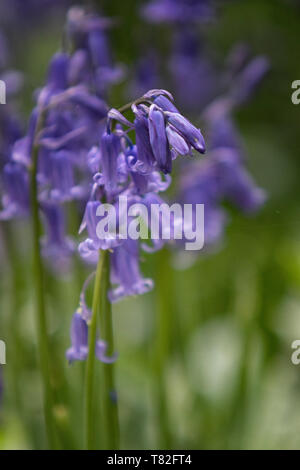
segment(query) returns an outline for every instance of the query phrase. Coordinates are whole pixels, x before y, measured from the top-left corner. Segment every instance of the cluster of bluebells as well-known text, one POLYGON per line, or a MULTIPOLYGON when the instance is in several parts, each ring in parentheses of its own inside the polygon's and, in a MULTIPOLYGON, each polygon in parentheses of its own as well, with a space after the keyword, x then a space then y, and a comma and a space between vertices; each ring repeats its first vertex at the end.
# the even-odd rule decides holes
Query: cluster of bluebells
MULTIPOLYGON (((94 169, 93 184, 89 200, 87 204, 80 232, 87 230, 88 237, 78 246, 81 256, 91 262, 97 262, 100 250, 109 250, 112 287, 108 294, 110 302, 115 302, 126 296, 143 294, 153 287, 153 281, 142 277, 139 266, 140 262, 139 257, 140 248, 146 251, 158 250, 163 245, 162 226, 160 232, 161 238, 152 240, 152 245, 146 244, 139 245, 139 241, 121 234, 121 226, 112 236, 108 229, 105 238, 98 238, 97 225, 104 216, 104 210, 99 216, 99 209, 107 203, 114 205, 119 223, 123 219, 118 197, 125 196, 127 201, 126 209, 128 218, 133 217, 129 209, 135 204, 144 205, 147 210, 153 202, 160 205, 163 201, 159 194, 167 189, 171 181, 172 162, 179 155, 190 155, 193 149, 199 153, 205 153, 205 144, 201 132, 176 109, 172 96, 164 90, 150 90, 131 105, 134 116, 133 122, 129 121, 120 111, 113 109, 109 110, 106 128, 101 136, 99 146, 92 149, 87 158, 94 169), (135 144, 129 136, 132 132, 135 137, 135 144)), ((87 353, 87 342, 86 323, 91 318, 91 313, 85 301, 85 293, 89 279, 84 286, 80 299, 79 309, 72 318, 72 346, 67 353, 68 360, 85 360, 87 353)), ((113 359, 106 357, 103 342, 99 341, 95 355, 103 361, 113 359)))
MULTIPOLYGON (((205 153, 205 144, 201 131, 182 115, 174 104, 172 94, 162 89, 152 89, 133 102, 131 108, 134 118, 131 122, 123 114, 129 108, 109 109, 106 103, 108 88, 122 78, 123 68, 113 64, 107 40, 107 30, 111 25, 109 20, 87 13, 79 7, 72 7, 68 14, 65 32, 65 50, 55 54, 50 63, 45 86, 36 92, 36 105, 31 114, 27 133, 22 139, 16 131, 6 146, 0 145, 5 151, 2 175, 2 205, 0 219, 5 220, 30 214, 29 176, 34 151, 38 150, 38 165, 37 172, 39 207, 43 216, 45 234, 42 244, 43 255, 62 269, 67 265, 76 245, 65 233, 65 203, 76 202, 78 207, 85 207, 80 233, 87 233, 87 237, 79 244, 79 253, 83 260, 92 264, 97 262, 100 250, 109 250, 111 285, 108 295, 111 302, 115 302, 127 296, 143 294, 153 288, 152 279, 144 278, 140 270, 140 251, 155 251, 163 246, 163 221, 159 218, 160 237, 146 244, 123 234, 121 223, 123 216, 119 196, 126 196, 127 220, 140 214, 129 213, 135 204, 144 205, 147 211, 152 204, 163 204, 160 194, 170 186, 173 162, 178 155, 189 156, 194 152, 205 153), (113 236, 109 230, 104 238, 98 237, 97 225, 105 216, 102 210, 107 202, 113 205, 117 214, 118 226, 113 236)), ((207 160, 186 166, 182 173, 179 197, 183 203, 205 204, 205 244, 216 242, 221 236, 226 219, 221 203, 226 198, 246 212, 254 211, 262 204, 264 197, 245 170, 241 148, 232 117, 232 111, 247 100, 265 72, 265 64, 262 60, 245 66, 244 54, 237 55, 231 68, 236 87, 227 86, 227 92, 208 106, 203 114, 210 135, 209 144, 210 155, 207 160)), ((202 84, 207 96, 211 96, 205 87, 212 83, 212 70, 206 61, 199 62, 199 52, 193 35, 186 27, 187 23, 206 19, 213 14, 212 2, 161 0, 146 7, 148 18, 166 20, 166 14, 172 12, 171 22, 181 23, 181 29, 176 38, 172 65, 179 63, 182 73, 177 75, 178 87, 191 92, 191 102, 196 102, 201 92, 194 86, 199 80, 202 84), (190 73, 194 80, 188 80, 190 73)), ((71 334, 71 345, 66 354, 69 362, 86 359, 88 352, 88 332, 91 313, 85 299, 86 290, 93 275, 83 285, 78 308, 72 317, 71 334)), ((104 362, 114 361, 116 356, 107 357, 105 342, 98 338, 95 353, 97 358, 104 362)), ((146 72, 141 75, 150 83, 151 75, 146 72)))
POLYGON ((120 67, 113 66, 105 32, 109 26, 109 21, 84 12, 81 8, 75 7, 68 12, 65 43, 71 53, 63 51, 55 54, 50 63, 45 86, 36 92, 36 105, 31 114, 27 134, 14 142, 2 172, 2 209, 0 213, 0 219, 5 220, 29 214, 30 207, 29 186, 29 172, 32 162, 33 147, 38 146, 39 150, 38 165, 39 201, 45 223, 45 237, 43 241, 43 254, 62 269, 66 265, 74 249, 74 244, 65 234, 65 222, 64 203, 72 201, 84 202, 88 198, 91 172, 86 157, 89 149, 97 142, 102 123, 107 114, 108 108, 105 101, 105 95, 109 85, 120 78, 120 67), (42 128, 36 129, 42 115, 42 128))

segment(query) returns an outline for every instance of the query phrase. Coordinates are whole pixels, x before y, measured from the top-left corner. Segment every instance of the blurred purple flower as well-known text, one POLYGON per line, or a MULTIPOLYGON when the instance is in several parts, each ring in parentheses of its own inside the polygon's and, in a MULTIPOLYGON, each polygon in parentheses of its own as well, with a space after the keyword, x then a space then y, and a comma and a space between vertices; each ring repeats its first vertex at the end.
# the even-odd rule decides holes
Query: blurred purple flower
POLYGON ((46 229, 46 235, 42 241, 42 252, 44 257, 59 271, 67 271, 70 261, 70 259, 75 249, 75 243, 70 238, 66 236, 65 229, 65 220, 63 208, 52 203, 47 202, 42 204, 42 212, 44 217, 46 229))
POLYGON ((142 277, 139 268, 139 254, 138 241, 136 240, 126 239, 122 245, 114 249, 113 253, 111 255, 112 269, 111 280, 112 284, 118 284, 118 287, 113 288, 108 295, 112 303, 121 300, 123 297, 143 294, 149 291, 153 288, 153 280, 142 277))
POLYGON ((197 162, 188 166, 181 177, 180 186, 181 202, 185 204, 204 204, 204 215, 205 247, 216 243, 221 239, 227 218, 225 209, 222 206, 223 202, 227 201, 231 203, 247 215, 258 210, 264 204, 266 197, 264 191, 257 187, 244 166, 243 161, 238 153, 233 149, 224 147, 220 147, 211 151, 205 161, 197 162))
MULTIPOLYGON (((82 317, 80 310, 75 312, 72 319, 71 330, 71 346, 66 352, 66 357, 70 364, 76 361, 82 361, 86 360, 88 353, 88 324, 82 317)), ((102 362, 107 363, 111 363, 115 361, 118 355, 115 354, 109 358, 106 354, 107 346, 103 340, 97 340, 95 350, 95 354, 98 359, 102 362)))
POLYGON ((214 8, 212 0, 151 0, 146 6, 142 8, 142 15, 147 21, 157 23, 189 23, 206 21, 214 16, 214 8))

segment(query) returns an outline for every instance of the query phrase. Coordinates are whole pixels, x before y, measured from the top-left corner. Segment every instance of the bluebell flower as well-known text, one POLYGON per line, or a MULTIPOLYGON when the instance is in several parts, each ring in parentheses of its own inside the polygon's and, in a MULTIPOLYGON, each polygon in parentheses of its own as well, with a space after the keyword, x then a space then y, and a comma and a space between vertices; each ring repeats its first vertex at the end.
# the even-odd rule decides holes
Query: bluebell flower
MULTIPOLYGON (((80 309, 75 312, 72 319, 71 330, 71 346, 66 352, 66 357, 70 364, 76 361, 82 361, 86 360, 88 353, 88 323, 83 319, 80 309)), ((106 363, 110 363, 114 362, 117 358, 117 354, 113 354, 112 356, 107 356, 106 353, 107 349, 107 345, 104 341, 100 339, 96 341, 95 352, 96 357, 102 362, 106 363)))
POLYGON ((191 147, 187 142, 176 130, 172 125, 167 125, 166 128, 166 132, 169 144, 178 155, 187 155, 191 154, 191 147))
POLYGON ((198 129, 183 116, 181 114, 177 113, 170 112, 166 112, 166 119, 187 142, 196 150, 201 153, 205 153, 205 142, 200 130, 198 129))
POLYGON ((165 111, 171 111, 169 112, 179 113, 178 109, 175 106, 167 97, 161 94, 160 94, 154 98, 153 102, 159 107, 165 111))
POLYGON ((85 360, 87 358, 88 350, 88 327, 86 322, 81 316, 80 312, 76 311, 73 316, 72 320, 71 329, 71 347, 67 350, 66 354, 67 360, 71 363, 78 360, 81 361, 85 360))
POLYGON ((120 139, 113 133, 109 134, 105 132, 101 137, 100 145, 101 159, 101 168, 103 175, 103 184, 108 196, 117 189, 118 175, 117 170, 118 172, 117 164, 118 166, 118 157, 120 150, 120 139))
POLYGON ((134 121, 134 126, 136 138, 136 144, 138 160, 143 164, 145 172, 149 172, 153 166, 155 159, 150 141, 148 122, 147 118, 140 113, 137 113, 136 117, 134 121))
POLYGON ((126 239, 123 244, 113 250, 111 255, 112 269, 112 273, 111 280, 112 284, 116 284, 118 285, 110 290, 109 297, 111 302, 115 302, 121 300, 123 297, 143 294, 149 291, 153 288, 153 281, 150 279, 142 277, 139 268, 139 258, 138 241, 136 240, 126 239))
POLYGON ((86 229, 88 233, 88 238, 79 244, 79 252, 82 257, 88 261, 92 261, 97 258, 98 251, 101 249, 110 249, 120 244, 120 237, 115 233, 111 233, 107 231, 104 238, 99 238, 97 234, 97 226, 98 224, 104 216, 98 216, 97 211, 101 203, 98 201, 89 201, 86 206, 82 224, 78 233, 82 233, 86 229))
POLYGON ((150 108, 148 117, 149 123, 149 136, 152 149, 158 168, 164 173, 171 173, 172 165, 172 157, 166 132, 165 118, 162 110, 153 104, 150 108))

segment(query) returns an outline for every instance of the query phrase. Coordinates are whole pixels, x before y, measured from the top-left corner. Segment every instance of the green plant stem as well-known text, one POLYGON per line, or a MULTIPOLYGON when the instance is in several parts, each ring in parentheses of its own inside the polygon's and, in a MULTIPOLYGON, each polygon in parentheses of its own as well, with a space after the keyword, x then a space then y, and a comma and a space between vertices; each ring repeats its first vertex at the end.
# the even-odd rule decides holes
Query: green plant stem
POLYGON ((85 394, 85 425, 86 449, 89 450, 93 448, 94 442, 93 412, 93 398, 94 376, 95 353, 97 329, 97 317, 100 304, 101 292, 102 291, 101 287, 103 279, 103 271, 105 260, 107 256, 105 251, 99 252, 99 256, 95 280, 92 307, 92 315, 89 327, 89 348, 86 369, 85 394))
POLYGON ((172 311, 170 286, 172 286, 171 272, 169 261, 169 253, 167 249, 163 249, 161 253, 158 262, 157 272, 159 272, 159 281, 157 281, 156 293, 157 297, 155 336, 156 339, 154 347, 154 366, 153 370, 154 374, 155 391, 154 395, 156 402, 156 410, 157 428, 159 432, 158 440, 159 448, 168 449, 172 449, 172 438, 169 421, 168 404, 165 375, 169 357, 171 345, 172 325, 172 311))
MULTIPOLYGON (((49 445, 52 449, 56 447, 55 430, 53 411, 53 400, 50 376, 50 359, 47 326, 44 289, 44 274, 40 249, 41 226, 39 216, 38 188, 37 177, 39 146, 36 140, 34 141, 32 153, 31 182, 31 210, 32 224, 33 246, 33 276, 35 287, 35 295, 36 307, 35 305, 39 361, 41 374, 43 382, 43 390, 44 412, 46 429, 49 445)), ((35 136, 37 137, 43 126, 45 115, 41 113, 38 120, 35 136)))
POLYGON ((139 98, 128 103, 127 103, 118 109, 119 112, 122 113, 130 109, 134 104, 136 105, 144 103, 153 103, 147 99, 143 97, 141 97, 139 98))
MULTIPOLYGON (((101 387, 101 411, 103 427, 103 444, 105 449, 119 449, 120 443, 120 437, 118 411, 118 405, 116 388, 115 384, 114 363, 102 363, 101 366, 101 387)), ((102 289, 102 300, 100 314, 100 325, 101 339, 105 341, 107 345, 106 355, 111 357, 114 353, 113 326, 111 304, 107 295, 110 283, 110 264, 109 255, 107 252, 104 263, 104 271, 102 289)))

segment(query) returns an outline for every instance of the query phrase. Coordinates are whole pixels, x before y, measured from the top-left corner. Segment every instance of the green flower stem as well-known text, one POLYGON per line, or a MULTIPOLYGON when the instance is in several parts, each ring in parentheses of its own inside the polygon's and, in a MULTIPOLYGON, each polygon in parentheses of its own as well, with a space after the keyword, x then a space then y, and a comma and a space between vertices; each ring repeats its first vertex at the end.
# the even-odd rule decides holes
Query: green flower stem
POLYGON ((35 298, 36 304, 35 309, 38 346, 38 351, 41 375, 43 382, 43 391, 44 411, 46 430, 50 448, 56 448, 55 427, 53 413, 53 396, 51 387, 50 372, 50 359, 47 326, 44 289, 44 274, 40 248, 41 227, 39 216, 38 188, 37 177, 39 147, 37 137, 43 127, 45 114, 41 111, 37 124, 32 153, 31 181, 30 185, 31 191, 31 209, 32 225, 33 247, 33 277, 35 285, 35 298))
MULTIPOLYGON (((101 380, 102 384, 101 395, 101 409, 103 428, 103 444, 105 449, 119 449, 120 441, 120 437, 118 411, 118 403, 115 382, 114 367, 114 363, 101 363, 101 380)), ((107 252, 104 263, 104 269, 102 289, 102 299, 100 315, 100 325, 101 339, 105 341, 107 345, 106 355, 111 357, 114 353, 113 328, 111 303, 110 302, 107 295, 110 283, 110 264, 109 255, 107 252)))
POLYGON ((89 348, 86 369, 85 394, 85 426, 86 448, 88 450, 92 449, 94 445, 94 437, 93 414, 94 409, 93 404, 94 371, 95 359, 95 353, 97 329, 97 322, 98 312, 100 305, 101 292, 102 292, 101 286, 103 281, 103 276, 104 266, 107 255, 106 251, 99 251, 99 256, 95 280, 92 307, 92 315, 89 327, 89 348))
POLYGON ((171 271, 169 258, 170 254, 166 248, 161 251, 158 261, 157 272, 160 275, 156 287, 157 304, 156 311, 155 338, 154 353, 154 365, 153 369, 155 389, 154 394, 156 409, 157 429, 159 430, 158 443, 160 449, 172 449, 172 438, 169 421, 167 390, 167 386, 165 378, 165 374, 171 349, 172 325, 172 312, 173 308, 170 290, 172 286, 171 271))

